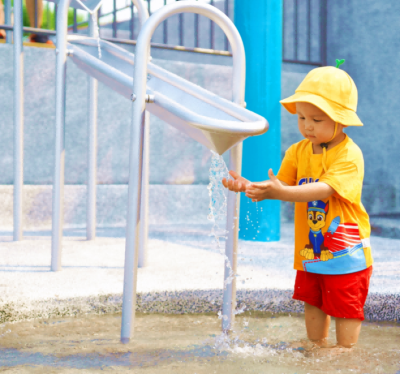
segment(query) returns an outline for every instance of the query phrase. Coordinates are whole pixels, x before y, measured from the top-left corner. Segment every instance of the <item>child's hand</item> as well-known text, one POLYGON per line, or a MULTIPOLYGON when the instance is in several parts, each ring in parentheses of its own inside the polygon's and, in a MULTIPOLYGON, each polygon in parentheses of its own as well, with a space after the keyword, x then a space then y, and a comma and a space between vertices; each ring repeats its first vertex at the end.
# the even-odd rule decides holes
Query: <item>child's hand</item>
POLYGON ((223 184, 226 189, 227 187, 230 191, 237 192, 245 192, 247 187, 251 184, 251 182, 244 178, 240 176, 240 175, 233 171, 229 171, 229 173, 234 179, 235 180, 228 179, 230 180, 226 180, 226 178, 223 178, 222 183, 223 184))
POLYGON ((273 172, 270 168, 268 173, 270 180, 262 182, 253 183, 249 183, 246 189, 246 196, 252 199, 253 202, 261 201, 267 199, 279 199, 284 187, 281 183, 276 177, 273 172))

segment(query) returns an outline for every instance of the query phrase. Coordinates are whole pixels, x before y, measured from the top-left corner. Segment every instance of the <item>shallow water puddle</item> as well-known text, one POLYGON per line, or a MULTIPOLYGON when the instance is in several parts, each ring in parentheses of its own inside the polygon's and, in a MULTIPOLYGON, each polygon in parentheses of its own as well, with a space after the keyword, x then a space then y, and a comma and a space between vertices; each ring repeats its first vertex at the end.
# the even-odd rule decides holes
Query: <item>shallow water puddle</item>
MULTIPOLYGON (((400 373, 400 324, 364 323, 358 346, 351 351, 345 350, 339 354, 332 354, 332 350, 314 348, 305 338, 304 319, 300 316, 283 316, 249 313, 236 318, 235 331, 227 337, 220 333, 220 321, 216 315, 174 315, 138 314, 135 323, 135 336, 130 344, 124 345, 119 343, 121 315, 93 316, 13 323, 0 325, 0 372, 13 373, 95 373, 107 371, 128 372, 194 374, 234 373, 400 373)), ((334 337, 334 322, 332 324, 330 336, 334 337)))

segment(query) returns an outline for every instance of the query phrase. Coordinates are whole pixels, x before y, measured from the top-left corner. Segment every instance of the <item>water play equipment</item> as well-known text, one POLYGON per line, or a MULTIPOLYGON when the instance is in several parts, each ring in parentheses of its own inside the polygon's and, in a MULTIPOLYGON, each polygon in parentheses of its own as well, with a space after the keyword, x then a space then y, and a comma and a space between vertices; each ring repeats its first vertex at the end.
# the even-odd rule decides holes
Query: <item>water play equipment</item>
MULTIPOLYGON (((121 339, 123 343, 129 342, 133 332, 136 298, 136 288, 140 241, 145 250, 148 172, 148 113, 152 113, 220 155, 230 149, 230 161, 229 168, 241 173, 241 142, 248 137, 263 134, 268 130, 268 123, 265 118, 246 109, 244 100, 245 78, 245 53, 241 37, 231 20, 215 7, 193 1, 180 2, 164 6, 149 18, 143 3, 138 0, 132 0, 139 11, 142 27, 137 42, 135 55, 111 43, 99 39, 97 35, 95 12, 101 4, 101 0, 59 0, 57 16, 56 68, 56 125, 53 200, 52 254, 51 267, 53 271, 61 270, 61 248, 63 217, 63 197, 65 150, 64 138, 65 110, 66 61, 68 56, 80 68, 89 75, 89 110, 90 116, 89 155, 89 205, 88 222, 94 231, 95 201, 96 155, 96 79, 133 102, 130 141, 129 192, 126 242, 121 339), (172 15, 186 12, 197 13, 209 18, 220 26, 230 42, 233 54, 233 101, 226 100, 161 68, 150 62, 150 41, 155 30, 162 21, 172 15), (77 6, 90 12, 90 36, 68 35, 68 6, 77 6)), ((238 224, 237 214, 239 206, 239 195, 229 192, 227 226, 228 237, 226 241, 222 327, 224 331, 230 330, 235 309, 238 224)))

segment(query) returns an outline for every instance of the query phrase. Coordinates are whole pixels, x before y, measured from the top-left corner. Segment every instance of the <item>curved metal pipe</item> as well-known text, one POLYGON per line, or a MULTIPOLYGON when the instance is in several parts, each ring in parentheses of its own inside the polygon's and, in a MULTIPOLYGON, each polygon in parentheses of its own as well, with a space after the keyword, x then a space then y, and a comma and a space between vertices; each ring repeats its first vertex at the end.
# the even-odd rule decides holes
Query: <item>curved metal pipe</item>
POLYGON ((139 18, 140 24, 141 29, 147 20, 149 17, 148 9, 147 8, 142 0, 132 0, 133 3, 136 7, 138 11, 139 18))
MULTIPOLYGON (((244 106, 245 78, 245 51, 240 35, 233 23, 226 15, 213 6, 186 1, 167 5, 156 12, 145 22, 139 35, 135 52, 135 63, 133 89, 136 99, 133 104, 130 147, 129 195, 126 234, 125 261, 121 338, 121 343, 128 343, 133 333, 135 309, 136 305, 136 293, 138 258, 138 241, 140 225, 140 210, 142 190, 141 182, 143 158, 143 146, 146 99, 147 71, 148 67, 151 37, 160 23, 172 15, 185 12, 196 13, 207 17, 219 25, 226 35, 232 47, 233 55, 233 101, 238 104, 244 106)), ((241 147, 238 146, 231 155, 231 165, 240 173, 241 147)), ((231 308, 235 302, 234 294, 235 284, 233 283, 229 290, 230 295, 225 302, 231 308)), ((229 314, 228 321, 223 327, 225 331, 230 328, 232 312, 229 314)), ((231 211, 235 212, 236 200, 230 197, 231 211)), ((237 226, 230 232, 231 236, 237 235, 237 226)), ((230 251, 231 255, 236 257, 236 251, 233 246, 230 251)), ((238 240, 232 237, 231 246, 238 240)))
MULTIPOLYGON (((244 106, 245 81, 246 73, 246 60, 244 46, 239 33, 232 21, 222 12, 216 8, 207 4, 186 1, 184 2, 167 5, 155 12, 144 25, 140 33, 138 38, 135 52, 135 56, 140 56, 150 48, 150 43, 152 36, 159 24, 172 15, 180 13, 196 13, 207 17, 216 23, 225 33, 232 47, 233 61, 233 102, 238 104, 244 106)), ((146 77, 147 72, 146 67, 149 60, 141 61, 135 57, 135 71, 145 72, 139 77, 139 73, 135 75, 134 90, 136 95, 137 88, 141 87, 141 89, 144 93, 145 87, 142 81, 136 82, 137 77, 141 80, 146 77)))

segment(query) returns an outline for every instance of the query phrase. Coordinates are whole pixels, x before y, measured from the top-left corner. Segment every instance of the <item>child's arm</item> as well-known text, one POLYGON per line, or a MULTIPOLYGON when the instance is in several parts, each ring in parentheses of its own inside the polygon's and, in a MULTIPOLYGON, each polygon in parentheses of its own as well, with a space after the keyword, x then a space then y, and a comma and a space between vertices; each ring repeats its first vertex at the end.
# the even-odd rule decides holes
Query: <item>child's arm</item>
POLYGON ((274 199, 291 202, 306 202, 327 199, 336 191, 326 183, 312 183, 299 186, 289 186, 278 180, 270 168, 269 173, 270 180, 264 182, 254 183, 247 183, 245 191, 247 197, 251 198, 253 202, 268 199, 274 199))

